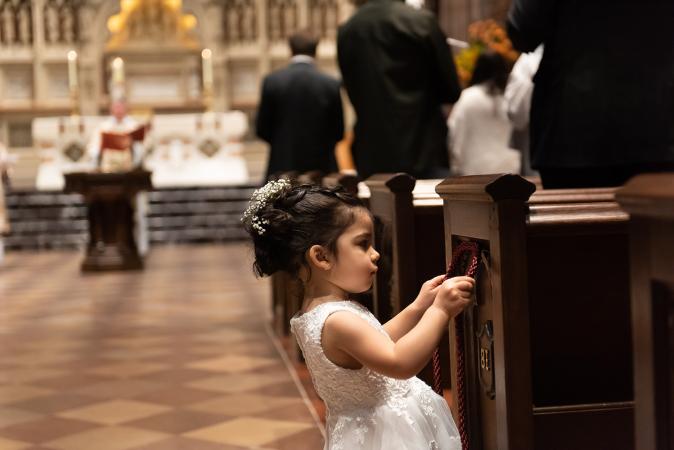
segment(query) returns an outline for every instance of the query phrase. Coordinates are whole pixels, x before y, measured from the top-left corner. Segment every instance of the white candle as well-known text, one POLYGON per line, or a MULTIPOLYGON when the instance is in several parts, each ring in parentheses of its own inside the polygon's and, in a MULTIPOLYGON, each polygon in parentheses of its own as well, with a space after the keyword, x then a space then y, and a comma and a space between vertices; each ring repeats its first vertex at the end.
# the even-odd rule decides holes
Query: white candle
POLYGON ((120 84, 124 82, 124 61, 119 56, 113 60, 112 65, 112 80, 114 84, 120 84))
POLYGON ((78 64, 78 57, 77 52, 72 50, 67 53, 68 67, 68 73, 69 89, 72 91, 76 90, 78 85, 78 72, 77 68, 78 64))
POLYGON ((203 87, 205 91, 211 91, 213 84, 213 74, 212 57, 212 53, 210 49, 204 49, 201 54, 202 58, 202 69, 203 87))

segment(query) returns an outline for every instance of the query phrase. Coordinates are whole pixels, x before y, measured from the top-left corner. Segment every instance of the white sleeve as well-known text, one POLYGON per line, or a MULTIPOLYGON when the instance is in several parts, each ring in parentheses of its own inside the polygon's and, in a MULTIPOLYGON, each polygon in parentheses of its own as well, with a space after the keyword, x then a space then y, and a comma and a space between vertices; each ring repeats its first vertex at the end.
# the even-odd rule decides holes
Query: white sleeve
POLYGON ((506 102, 508 115, 515 128, 520 130, 524 129, 528 126, 529 122, 531 102, 534 85, 532 80, 538 68, 542 54, 542 47, 539 46, 536 51, 528 54, 522 54, 515 63, 508 81, 504 95, 506 102))
POLYGON ((91 136, 87 145, 87 153, 91 160, 95 162, 97 161, 100 152, 101 138, 101 133, 103 132, 103 128, 99 125, 94 131, 91 136))
POLYGON ((461 175, 463 170, 463 160, 467 122, 465 116, 465 104, 460 99, 453 107, 448 120, 448 134, 450 157, 450 170, 453 175, 461 175))

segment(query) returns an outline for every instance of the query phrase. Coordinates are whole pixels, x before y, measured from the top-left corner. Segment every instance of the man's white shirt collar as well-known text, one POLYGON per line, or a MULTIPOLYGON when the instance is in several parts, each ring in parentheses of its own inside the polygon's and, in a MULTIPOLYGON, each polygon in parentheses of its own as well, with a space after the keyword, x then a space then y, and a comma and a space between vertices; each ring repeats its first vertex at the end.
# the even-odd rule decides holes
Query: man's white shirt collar
POLYGON ((291 64, 298 63, 303 63, 314 64, 315 60, 313 57, 306 55, 299 54, 301 55, 296 55, 291 58, 290 61, 291 64))

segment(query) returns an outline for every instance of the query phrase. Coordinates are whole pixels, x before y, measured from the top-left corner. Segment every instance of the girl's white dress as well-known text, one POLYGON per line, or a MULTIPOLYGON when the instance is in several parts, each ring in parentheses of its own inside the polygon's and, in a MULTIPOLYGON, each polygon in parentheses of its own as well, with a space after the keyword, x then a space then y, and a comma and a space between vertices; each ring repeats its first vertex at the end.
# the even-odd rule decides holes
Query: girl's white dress
POLYGON ((324 450, 460 450, 461 446, 458 431, 445 400, 434 392, 430 387, 416 377, 405 380, 398 380, 380 374, 365 367, 357 370, 345 369, 334 364, 324 355, 321 343, 322 328, 329 315, 338 311, 348 311, 363 318, 382 333, 386 334, 384 328, 366 308, 355 302, 345 301, 323 303, 304 314, 291 318, 290 324, 305 358, 314 386, 327 407, 327 438, 324 450))

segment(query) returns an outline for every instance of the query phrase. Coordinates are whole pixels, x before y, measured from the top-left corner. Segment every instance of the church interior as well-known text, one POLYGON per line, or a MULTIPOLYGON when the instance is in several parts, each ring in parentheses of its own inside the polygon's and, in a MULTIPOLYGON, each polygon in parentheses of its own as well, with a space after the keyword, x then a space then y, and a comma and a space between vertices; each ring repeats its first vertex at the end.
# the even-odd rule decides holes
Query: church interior
MULTIPOLYGON (((260 279, 253 271, 254 253, 241 219, 254 192, 266 182, 271 147, 255 133, 264 77, 292 62, 288 38, 303 28, 319 38, 314 64, 322 73, 341 79, 337 41, 339 28, 355 14, 361 2, 350 0, 0 0, 0 168, 4 167, 0 203, 0 450, 309 450, 328 449, 329 416, 288 323, 302 308, 301 285, 283 271, 260 279), (108 126, 119 113, 125 125, 108 126)), ((343 188, 366 205, 374 221, 374 241, 381 257, 372 289, 358 297, 382 323, 407 307, 427 278, 473 263, 476 286, 474 305, 449 324, 433 359, 418 375, 446 400, 457 424, 464 450, 672 450, 674 441, 674 173, 640 175, 620 187, 545 189, 525 158, 514 172, 498 170, 466 176, 453 173, 426 179, 397 171, 358 178, 350 147, 357 112, 342 91, 345 137, 335 146, 336 170, 285 173, 296 182, 343 188), (466 241, 476 245, 461 255, 466 241), (566 281, 582 279, 581 287, 566 281)), ((446 38, 464 88, 479 52, 490 46, 512 65, 519 56, 504 34, 511 0, 405 0, 409 7, 432 12, 446 38), (473 43, 480 32, 489 34, 496 44, 473 43)))

